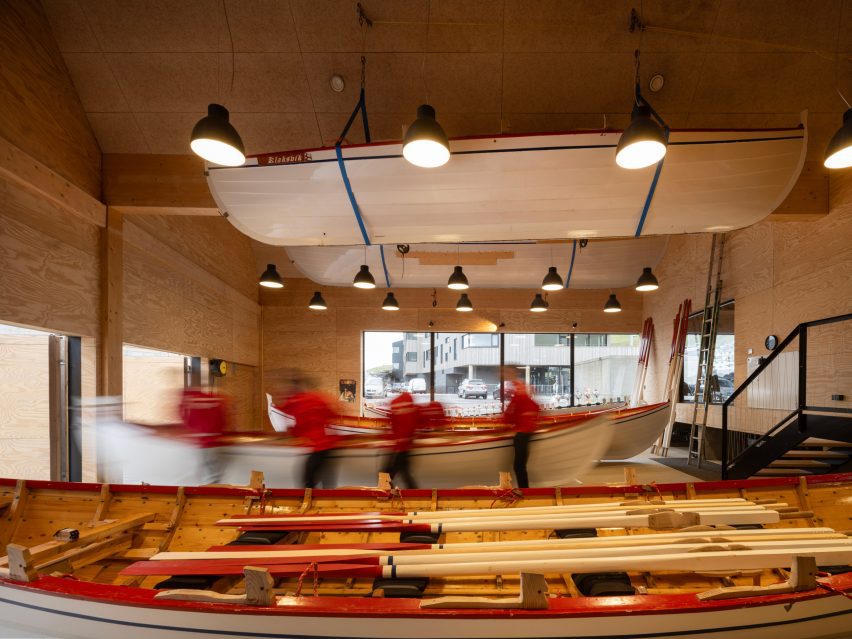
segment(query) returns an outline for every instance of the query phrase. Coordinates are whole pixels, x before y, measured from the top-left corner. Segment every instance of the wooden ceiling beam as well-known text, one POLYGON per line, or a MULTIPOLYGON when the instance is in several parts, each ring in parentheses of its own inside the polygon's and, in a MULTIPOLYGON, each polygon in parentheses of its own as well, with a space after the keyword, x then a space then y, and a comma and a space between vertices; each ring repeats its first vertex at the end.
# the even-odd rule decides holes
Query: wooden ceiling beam
POLYGON ((203 160, 191 155, 117 154, 103 154, 103 197, 106 204, 125 214, 190 215, 219 215, 219 211, 208 187, 203 160))

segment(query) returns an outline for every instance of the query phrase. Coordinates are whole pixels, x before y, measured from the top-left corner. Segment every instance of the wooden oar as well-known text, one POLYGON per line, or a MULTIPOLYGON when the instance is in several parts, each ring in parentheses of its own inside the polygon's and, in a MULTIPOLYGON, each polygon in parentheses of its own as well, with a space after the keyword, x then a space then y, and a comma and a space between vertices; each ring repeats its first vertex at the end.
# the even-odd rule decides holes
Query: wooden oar
POLYGON ((499 553, 537 549, 544 550, 586 548, 588 553, 594 553, 596 548, 624 548, 663 544, 752 543, 750 542, 818 539, 847 540, 847 536, 827 528, 799 528, 795 529, 769 529, 666 533, 634 535, 612 535, 601 537, 570 539, 551 539, 443 544, 396 544, 397 548, 392 544, 324 544, 283 546, 214 546, 205 551, 177 551, 161 552, 149 558, 153 561, 170 560, 296 558, 306 561, 313 561, 312 557, 321 557, 327 560, 336 556, 381 557, 391 555, 400 556, 441 555, 462 553, 473 554, 487 551, 499 553), (383 546, 387 548, 363 548, 371 545, 383 546))
POLYGON ((382 570, 382 577, 396 578, 515 574, 521 572, 568 573, 637 571, 641 572, 666 571, 693 572, 769 569, 791 567, 797 555, 814 556, 818 565, 847 565, 852 563, 852 548, 848 545, 802 550, 745 550, 680 553, 664 555, 617 557, 603 557, 522 561, 496 561, 492 562, 391 566, 385 566, 382 570))
MULTIPOLYGON (((234 515, 222 521, 274 521, 278 522, 297 521, 301 522, 313 520, 322 521, 356 521, 364 519, 375 519, 394 520, 401 519, 438 520, 442 521, 452 518, 462 518, 466 519, 488 517, 527 516, 541 514, 609 511, 618 510, 672 508, 692 510, 706 508, 762 507, 764 505, 739 498, 729 499, 685 500, 673 500, 666 502, 650 502, 636 503, 618 502, 597 504, 593 503, 561 506, 524 507, 491 509, 477 509, 442 511, 385 512, 353 512, 332 514, 314 513, 290 513, 248 516, 242 515, 234 515)), ((786 503, 777 503, 769 507, 786 506, 786 503)))
POLYGON ((446 553, 400 554, 380 556, 367 554, 369 550, 347 554, 313 554, 309 555, 279 554, 256 552, 246 556, 236 556, 225 553, 170 553, 178 557, 159 556, 150 560, 157 565, 156 569, 168 574, 170 569, 183 567, 188 562, 216 562, 224 566, 237 565, 274 565, 316 563, 351 563, 377 565, 403 565, 445 563, 475 563, 502 560, 565 559, 569 558, 623 556, 651 554, 668 554, 680 552, 692 552, 710 547, 717 548, 757 549, 768 548, 806 549, 847 545, 852 549, 852 539, 845 543, 835 538, 795 540, 763 541, 729 544, 711 543, 704 539, 697 538, 693 543, 669 543, 638 546, 601 547, 574 549, 567 548, 519 550, 503 552, 495 550, 472 553, 446 553))
MULTIPOLYGON (((438 515, 430 517, 411 518, 392 515, 381 515, 365 517, 351 516, 342 516, 337 518, 323 517, 303 517, 247 516, 229 518, 217 521, 218 525, 257 525, 268 526, 282 524, 288 525, 339 524, 363 522, 399 522, 409 524, 442 523, 453 523, 515 519, 530 521, 549 519, 556 517, 567 519, 572 518, 580 519, 600 515, 610 516, 636 514, 647 511, 698 512, 716 513, 721 512, 765 512, 776 508, 769 509, 759 505, 737 505, 725 507, 682 507, 654 506, 635 508, 631 506, 605 510, 590 510, 586 512, 522 513, 509 509, 498 511, 498 515, 479 515, 472 511, 470 516, 445 519, 438 515)), ((783 509, 787 504, 777 504, 783 509)))
MULTIPOLYGON (((636 571, 640 572, 667 571, 687 572, 730 571, 782 568, 790 567, 797 555, 814 556, 818 565, 847 565, 852 563, 852 548, 847 544, 842 546, 832 546, 815 548, 742 550, 716 550, 705 552, 685 552, 657 555, 636 555, 624 557, 592 557, 561 559, 505 560, 483 562, 380 566, 354 563, 317 563, 313 562, 274 564, 252 563, 267 568, 274 577, 294 577, 313 570, 318 576, 333 577, 372 577, 397 578, 516 574, 520 572, 563 573, 636 571)), ((125 568, 121 574, 135 576, 158 575, 242 575, 244 563, 224 564, 215 560, 177 562, 138 562, 125 568)))

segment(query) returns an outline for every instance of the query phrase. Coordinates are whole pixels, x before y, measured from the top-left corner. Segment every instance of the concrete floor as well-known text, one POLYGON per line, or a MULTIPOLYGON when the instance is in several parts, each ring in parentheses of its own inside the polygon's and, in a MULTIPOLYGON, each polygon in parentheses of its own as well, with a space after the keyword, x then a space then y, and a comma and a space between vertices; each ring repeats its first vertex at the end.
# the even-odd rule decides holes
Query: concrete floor
MULTIPOLYGON (((641 454, 624 461, 604 461, 580 478, 579 484, 593 484, 624 483, 624 468, 631 468, 635 470, 637 481, 642 484, 646 484, 652 481, 659 483, 693 482, 700 481, 698 478, 654 461, 649 451, 645 451, 641 454)), ((670 457, 686 457, 686 449, 672 448, 668 451, 670 457)))

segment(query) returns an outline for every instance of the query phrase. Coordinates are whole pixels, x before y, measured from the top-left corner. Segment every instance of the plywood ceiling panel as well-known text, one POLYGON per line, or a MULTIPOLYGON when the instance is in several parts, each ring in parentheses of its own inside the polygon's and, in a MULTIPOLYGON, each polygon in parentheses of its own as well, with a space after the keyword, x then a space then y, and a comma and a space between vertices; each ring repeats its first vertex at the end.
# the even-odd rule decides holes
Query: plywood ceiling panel
MULTIPOLYGON (((723 119, 728 127, 750 127, 754 114, 770 115, 785 126, 797 122, 799 112, 808 108, 813 125, 810 157, 817 158, 839 123, 845 106, 835 93, 835 50, 842 51, 836 82, 845 93, 852 93, 852 0, 745 2, 729 0, 646 0, 641 5, 648 28, 642 35, 628 30, 630 10, 638 3, 626 0, 411 0, 373 0, 361 2, 375 23, 369 30, 358 24, 355 0, 137 0, 43 0, 60 48, 103 148, 141 152, 185 152, 184 138, 211 101, 226 104, 251 153, 333 142, 358 98, 361 53, 367 53, 367 102, 374 139, 398 139, 420 102, 431 101, 450 136, 622 126, 628 121, 631 102, 634 51, 641 43, 643 87, 655 72, 666 76, 663 90, 648 96, 672 126, 711 127, 723 119), (123 130, 118 117, 105 118, 102 113, 132 113, 141 133, 123 130), (328 81, 335 72, 346 78, 343 93, 332 92, 328 81)), ((347 139, 357 143, 364 139, 357 125, 347 139)))

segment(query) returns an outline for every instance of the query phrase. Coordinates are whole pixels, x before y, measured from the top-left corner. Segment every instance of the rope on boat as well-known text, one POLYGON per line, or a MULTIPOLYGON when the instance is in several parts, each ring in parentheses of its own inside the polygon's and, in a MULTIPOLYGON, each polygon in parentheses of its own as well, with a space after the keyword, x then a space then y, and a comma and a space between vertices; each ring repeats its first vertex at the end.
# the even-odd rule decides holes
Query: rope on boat
MULTIPOLYGON (((834 594, 840 595, 848 599, 852 600, 852 593, 846 592, 839 589, 825 582, 821 581, 817 581, 817 586, 822 588, 834 594)), ((832 576, 831 573, 823 572, 817 572, 816 575, 820 577, 826 577, 830 578, 832 576)))
POLYGON ((514 505, 517 502, 523 499, 523 495, 520 490, 514 488, 510 488, 499 494, 490 504, 489 508, 494 508, 494 505, 499 501, 505 502, 506 507, 514 505))
POLYGON ((311 562, 299 576, 295 593, 296 597, 302 596, 303 581, 309 572, 313 571, 313 594, 316 598, 318 595, 318 581, 319 579, 318 562, 311 562))

